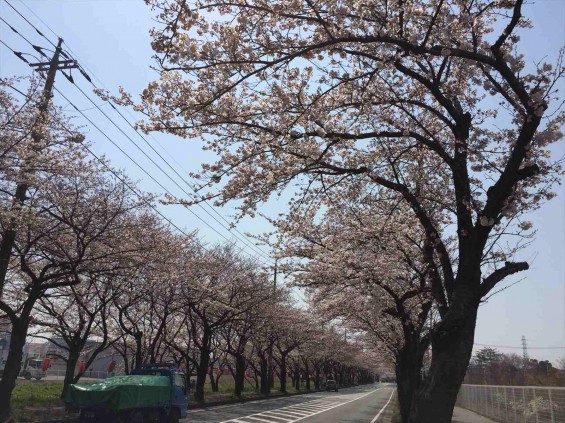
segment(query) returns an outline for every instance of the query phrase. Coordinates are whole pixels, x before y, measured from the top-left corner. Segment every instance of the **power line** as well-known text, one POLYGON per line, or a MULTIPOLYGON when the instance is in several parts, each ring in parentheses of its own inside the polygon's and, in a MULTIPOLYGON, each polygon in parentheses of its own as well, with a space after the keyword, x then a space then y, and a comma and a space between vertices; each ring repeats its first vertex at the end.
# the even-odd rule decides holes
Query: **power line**
MULTIPOLYGON (((65 74, 67 78, 93 105, 96 108, 147 158, 168 178, 190 198, 190 194, 145 152, 129 135, 125 133, 123 129, 111 118, 71 79, 65 74)), ((109 140, 114 146, 140 169, 144 173, 152 179, 156 184, 173 197, 175 197, 171 192, 152 175, 140 165, 115 142, 106 135, 102 130, 65 96, 58 90, 56 91, 71 104, 83 117, 109 140)), ((233 242, 189 208, 187 206, 187 210, 203 223, 228 242, 233 242)), ((21 55, 16 52, 3 42, 18 58, 29 64, 21 55)), ((168 164, 164 158, 151 146, 149 142, 142 137, 144 140, 162 160, 168 164)), ((266 256, 259 251, 253 250, 264 258, 270 261, 270 258, 266 256)), ((244 247, 238 249, 251 257, 256 258, 252 255, 244 250, 244 247)), ((211 217, 225 229, 228 229, 212 216, 211 217)), ((120 114, 132 128, 134 128, 124 116, 120 114)), ((112 103, 108 103, 119 113, 112 103)), ((244 240, 243 243, 249 245, 244 240)), ((242 240, 236 237, 237 239, 242 240)))
POLYGON ((57 46, 47 37, 34 25, 22 14, 7 0, 4 0, 17 14, 27 22, 30 26, 34 28, 39 35, 47 40, 52 46, 56 48, 57 46))
POLYGON ((43 52, 43 48, 40 47, 34 44, 27 38, 22 34, 19 32, 10 24, 4 19, 0 16, 0 20, 6 24, 14 33, 18 35, 23 39, 29 44, 31 45, 31 47, 43 56, 47 58, 49 57, 43 52))
MULTIPOLYGON (((200 203, 196 204, 207 214, 222 227, 230 232, 236 238, 242 242, 255 252, 273 264, 274 263, 270 256, 254 245, 247 240, 245 235, 240 232, 237 228, 233 228, 235 232, 244 238, 241 238, 233 233, 231 228, 229 228, 230 222, 226 219, 213 207, 204 200, 204 203, 217 215, 228 224, 228 228, 208 212, 204 208, 200 203)), ((125 117, 111 102, 109 102, 112 107, 121 117, 165 163, 198 197, 198 191, 165 159, 125 117)), ((105 115, 107 119, 123 133, 127 136, 115 122, 102 111, 99 108, 74 81, 65 74, 68 80, 74 84, 89 101, 105 115)), ((127 138, 147 157, 170 179, 189 197, 193 197, 188 193, 149 157, 146 154, 130 137, 127 138)), ((20 12, 6 0, 3 0, 31 26, 35 29, 37 33, 54 45, 48 38, 20 12)), ((56 36, 59 37, 51 27, 46 23, 26 5, 22 2, 23 5, 44 25, 56 36)), ((97 88, 88 75, 79 66, 79 70, 92 85, 97 88)), ((221 234, 207 223, 197 216, 202 221, 213 230, 225 239, 228 239, 221 234)), ((78 55, 65 43, 69 51, 78 58, 78 55)), ((90 73, 103 85, 101 80, 89 70, 90 73)), ((33 44, 27 39, 25 40, 33 46, 33 44)), ((158 143, 161 148, 166 151, 162 146, 158 143)), ((10 26, 16 33, 16 30, 10 26)))
MULTIPOLYGON (((514 349, 518 349, 522 350, 524 346, 510 346, 496 345, 488 344, 474 343, 475 346, 483 346, 488 347, 503 348, 514 349)), ((555 346, 541 347, 537 347, 527 346, 528 349, 547 349, 545 350, 554 349, 565 349, 565 346, 555 346)))
MULTIPOLYGON (((215 252, 203 245, 200 240, 194 236, 189 234, 178 226, 172 220, 167 217, 153 204, 145 197, 122 176, 120 175, 101 158, 97 155, 84 143, 80 143, 80 146, 95 158, 104 168, 118 179, 139 199, 179 232, 203 250, 215 256, 215 252)), ((52 87, 55 91, 64 98, 76 109, 74 103, 70 102, 66 96, 59 91, 56 87, 52 87)), ((76 135, 72 131, 63 125, 60 126, 71 135, 76 135)), ((236 262, 233 262, 224 267, 224 271, 237 264, 236 262)), ((11 85, 6 85, 9 87, 24 95, 26 95, 11 85)), ((94 125, 104 136, 109 137, 95 125, 94 125)), ((238 309, 231 306, 228 306, 237 311, 242 311, 238 309)), ((239 249, 241 253, 241 247, 238 246, 239 249)))
MULTIPOLYGON (((146 157, 185 194, 190 198, 192 195, 185 189, 164 170, 134 141, 121 129, 119 125, 114 122, 77 84, 73 82, 74 85, 81 93, 85 97, 121 132, 127 137, 142 154, 146 157)), ((170 164, 151 144, 148 140, 139 133, 136 129, 111 102, 109 102, 110 106, 121 116, 136 133, 165 164, 188 186, 195 192, 195 190, 180 174, 177 170, 173 168, 170 164)), ((200 208, 222 227, 230 232, 229 228, 224 225, 216 218, 206 211, 201 204, 197 203, 200 208)), ((220 233, 214 228, 202 219, 193 212, 192 213, 219 235, 227 239, 224 235, 220 233)), ((260 251, 250 247, 254 251, 270 261, 271 261, 270 257, 266 256, 260 251)), ((236 236, 236 238, 248 246, 250 246, 248 242, 236 236)), ((91 84, 96 88, 97 88, 93 83, 91 84)))
MULTIPOLYGON (((62 92, 56 88, 54 88, 56 92, 60 95, 72 106, 96 129, 117 148, 123 154, 133 163, 154 182, 162 189, 170 195, 174 197, 174 195, 160 182, 152 175, 142 166, 136 161, 116 142, 111 138, 97 125, 88 117, 66 96, 62 92)), ((191 210, 187 209, 190 212, 196 217, 204 223, 213 229, 217 233, 229 242, 229 240, 222 234, 218 232, 206 222, 199 216, 191 210)), ((239 251, 244 252, 241 247, 239 251)), ((200 247, 205 248, 201 244, 200 247)), ((246 252, 248 255, 250 254, 246 252)))

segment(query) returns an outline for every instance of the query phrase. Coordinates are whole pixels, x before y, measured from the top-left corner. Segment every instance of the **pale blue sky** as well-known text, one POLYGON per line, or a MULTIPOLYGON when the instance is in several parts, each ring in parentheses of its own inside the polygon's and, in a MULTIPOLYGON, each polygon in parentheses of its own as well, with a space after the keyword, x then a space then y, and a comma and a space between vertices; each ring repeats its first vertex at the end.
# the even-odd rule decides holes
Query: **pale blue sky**
MULTIPOLYGON (((521 258, 533 259, 530 270, 522 275, 523 281, 490 299, 480 310, 476 336, 476 343, 515 348, 498 348, 504 352, 520 353, 521 335, 527 336, 530 357, 551 360, 565 355, 565 348, 539 349, 534 347, 565 347, 565 199, 563 187, 556 187, 559 196, 530 217, 538 230, 537 238, 521 258)), ((8 0, 54 42, 55 37, 26 6, 63 38, 81 64, 90 71, 95 83, 114 92, 120 85, 133 94, 140 92, 148 82, 156 78, 156 73, 149 68, 152 54, 148 32, 153 23, 151 11, 139 0, 90 0, 8 0)), ((560 47, 565 44, 565 0, 538 0, 537 4, 525 6, 526 14, 533 19, 535 28, 523 35, 523 48, 530 62, 547 58, 550 63, 560 47)), ((126 149, 140 164, 177 195, 184 197, 183 192, 168 180, 117 130, 62 76, 58 75, 57 88, 67 96, 113 139, 126 149)), ((156 147, 168 159, 172 156, 182 167, 171 161, 181 174, 196 169, 206 157, 197 144, 159 134, 153 134, 166 151, 156 147)), ((115 167, 123 168, 146 191, 161 193, 161 189, 130 162, 93 127, 88 127, 89 138, 94 144, 94 152, 108 155, 115 167)), ((200 228, 202 238, 210 243, 222 239, 219 235, 207 227, 185 209, 177 206, 160 207, 177 225, 187 229, 200 228)), ((34 43, 46 47, 50 45, 42 38, 2 0, 0 0, 0 15, 34 43)), ((6 48, 0 44, 0 77, 29 74, 30 69, 6 48)), ((30 52, 31 47, 0 21, 0 39, 16 50, 30 52)), ((259 220, 245 219, 237 228, 242 232, 262 233, 268 227, 259 220)), ((200 209, 193 210, 228 238, 234 238, 200 209)), ((101 107, 123 127, 125 123, 107 104, 101 107)), ((83 90, 91 93, 89 84, 75 72, 73 76, 83 90)), ((565 143, 561 142, 555 149, 556 156, 562 157, 565 153, 565 143)), ((143 141, 132 131, 128 131, 129 136, 139 144, 143 141)), ((68 103, 55 94, 57 103, 64 106, 68 103)), ((276 210, 276 204, 270 204, 266 211, 271 213, 276 210)), ((229 209, 219 211, 227 218, 230 213, 229 209)), ((104 102, 91 95, 98 106, 104 102)), ((560 91, 565 90, 563 82, 560 91)))

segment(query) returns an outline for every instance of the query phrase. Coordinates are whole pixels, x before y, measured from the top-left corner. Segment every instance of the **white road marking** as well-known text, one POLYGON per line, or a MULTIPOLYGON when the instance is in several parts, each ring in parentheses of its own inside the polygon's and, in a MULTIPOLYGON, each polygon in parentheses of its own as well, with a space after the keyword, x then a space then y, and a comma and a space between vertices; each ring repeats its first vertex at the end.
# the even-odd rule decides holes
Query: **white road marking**
POLYGON ((253 421, 257 421, 269 423, 272 423, 272 420, 266 420, 261 418, 255 417, 246 417, 246 419, 251 419, 253 421))
POLYGON ((273 415, 269 417, 271 417, 277 419, 286 420, 284 421, 289 421, 289 422, 293 420, 293 418, 289 418, 289 416, 285 414, 280 413, 271 411, 266 411, 261 414, 266 415, 273 415), (284 417, 279 417, 279 416, 283 416, 284 417))
POLYGON ((383 412, 390 402, 395 391, 396 390, 393 390, 389 399, 387 402, 375 417, 372 419, 370 423, 375 423, 379 417, 383 412))
POLYGON ((235 419, 226 420, 220 423, 240 423, 247 418, 272 423, 279 423, 270 419, 275 419, 284 420, 292 423, 300 421, 310 417, 358 400, 363 398, 383 388, 380 387, 348 400, 352 395, 341 395, 317 399, 272 410, 264 411, 246 416, 239 417, 235 419))

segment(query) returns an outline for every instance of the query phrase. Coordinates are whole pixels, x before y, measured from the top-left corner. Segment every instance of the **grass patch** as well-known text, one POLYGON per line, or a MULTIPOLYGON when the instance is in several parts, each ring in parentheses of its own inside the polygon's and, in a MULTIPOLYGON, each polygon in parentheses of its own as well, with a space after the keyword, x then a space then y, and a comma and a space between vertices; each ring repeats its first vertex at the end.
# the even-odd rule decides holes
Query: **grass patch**
POLYGON ((61 383, 46 381, 28 381, 18 380, 12 396, 12 407, 16 408, 20 408, 23 406, 55 406, 63 404, 60 398, 63 386, 61 383))
POLYGON ((13 417, 19 422, 37 422, 51 420, 57 418, 63 417, 65 414, 63 407, 63 403, 60 398, 63 386, 61 382, 40 380, 36 381, 18 380, 13 392, 11 404, 12 412, 13 417))

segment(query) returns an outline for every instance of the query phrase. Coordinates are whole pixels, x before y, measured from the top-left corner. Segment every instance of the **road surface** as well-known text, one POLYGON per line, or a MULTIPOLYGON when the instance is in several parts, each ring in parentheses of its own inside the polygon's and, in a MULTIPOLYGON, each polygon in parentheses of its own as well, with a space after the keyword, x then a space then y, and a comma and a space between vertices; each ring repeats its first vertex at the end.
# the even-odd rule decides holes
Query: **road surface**
POLYGON ((213 407, 197 410, 189 410, 188 418, 180 421, 199 423, 291 423, 295 422, 310 423, 379 423, 383 421, 384 410, 396 386, 377 384, 358 387, 342 389, 338 392, 324 392, 300 395, 295 396, 213 407))

